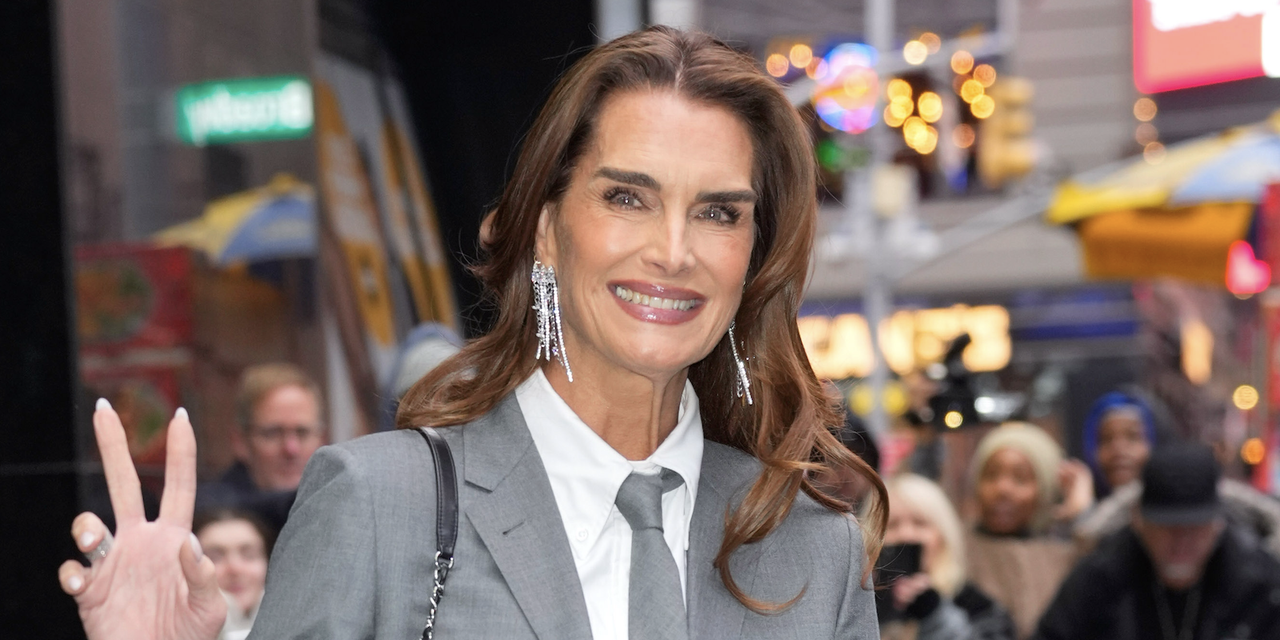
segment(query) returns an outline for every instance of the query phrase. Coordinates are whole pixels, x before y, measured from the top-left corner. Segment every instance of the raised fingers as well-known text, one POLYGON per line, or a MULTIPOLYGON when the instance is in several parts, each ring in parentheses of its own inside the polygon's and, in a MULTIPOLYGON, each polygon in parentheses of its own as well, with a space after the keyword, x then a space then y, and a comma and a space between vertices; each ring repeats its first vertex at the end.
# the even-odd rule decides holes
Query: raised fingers
POLYGON ((65 592, 69 595, 74 596, 78 596, 83 593, 87 585, 87 576, 83 567, 80 563, 73 560, 68 560, 59 567, 59 582, 65 592))
POLYGON ((165 484, 160 509, 159 520, 188 529, 191 527, 196 490, 196 447, 194 435, 187 412, 184 408, 179 408, 169 424, 167 438, 165 484))
POLYGON ((83 512, 73 520, 71 533, 78 548, 90 561, 95 566, 101 563, 113 542, 113 537, 102 521, 93 513, 83 512))
POLYGON ((145 521, 143 505, 139 480, 129 452, 127 438, 118 416, 108 401, 99 398, 93 418, 95 433, 104 467, 104 471, 118 528, 122 529, 145 521))

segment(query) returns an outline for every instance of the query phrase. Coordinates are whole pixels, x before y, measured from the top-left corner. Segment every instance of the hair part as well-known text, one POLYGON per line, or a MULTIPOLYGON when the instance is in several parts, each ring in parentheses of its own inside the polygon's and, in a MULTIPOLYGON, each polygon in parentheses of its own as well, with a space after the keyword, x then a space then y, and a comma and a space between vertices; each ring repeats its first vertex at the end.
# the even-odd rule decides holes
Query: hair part
MULTIPOLYGON (((740 602, 759 612, 779 611, 794 602, 768 603, 750 597, 731 577, 728 559, 737 548, 763 539, 785 519, 800 490, 833 511, 850 513, 851 505, 817 491, 805 472, 839 464, 865 476, 884 502, 884 487, 875 471, 844 447, 834 434, 843 424, 842 410, 814 375, 800 339, 796 321, 810 259, 817 214, 815 156, 807 128, 776 82, 760 70, 753 59, 706 34, 655 26, 600 45, 572 66, 557 84, 523 142, 514 173, 489 218, 484 260, 473 268, 499 313, 492 329, 418 382, 402 401, 397 419, 401 427, 462 425, 488 412, 534 372, 536 333, 529 280, 538 220, 544 206, 557 204, 569 186, 574 167, 590 145, 605 100, 629 91, 671 91, 688 100, 729 111, 745 126, 754 144, 752 187, 757 194, 755 238, 742 299, 734 321, 753 386, 754 405, 745 405, 735 396, 735 367, 728 341, 722 339, 703 360, 692 365, 687 375, 699 398, 705 438, 748 452, 763 463, 764 471, 726 520, 725 533, 715 564, 726 587, 740 602)), ((863 577, 870 575, 888 516, 883 505, 870 514, 863 577)))

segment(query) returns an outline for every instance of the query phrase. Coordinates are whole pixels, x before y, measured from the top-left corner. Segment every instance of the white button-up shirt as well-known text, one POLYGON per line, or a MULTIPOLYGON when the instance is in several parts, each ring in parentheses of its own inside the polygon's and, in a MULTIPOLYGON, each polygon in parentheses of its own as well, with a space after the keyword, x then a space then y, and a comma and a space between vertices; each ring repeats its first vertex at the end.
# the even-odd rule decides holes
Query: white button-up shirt
POLYGON ((687 603, 687 554, 691 521, 700 475, 703 447, 703 433, 697 398, 691 384, 687 382, 681 399, 677 426, 650 457, 642 461, 628 461, 587 426, 554 390, 540 369, 516 389, 517 400, 547 473, 568 538, 586 602, 593 639, 597 640, 628 640, 628 604, 632 530, 613 502, 622 483, 634 471, 657 474, 662 466, 680 474, 685 484, 664 494, 662 499, 664 536, 676 562, 687 603))

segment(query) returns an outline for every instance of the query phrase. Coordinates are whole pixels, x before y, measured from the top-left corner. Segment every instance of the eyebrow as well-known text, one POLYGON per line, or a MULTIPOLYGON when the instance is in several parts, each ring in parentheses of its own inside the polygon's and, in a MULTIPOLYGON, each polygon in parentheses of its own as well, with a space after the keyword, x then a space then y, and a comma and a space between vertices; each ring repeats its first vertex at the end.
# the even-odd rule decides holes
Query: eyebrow
MULTIPOLYGON (((622 183, 653 190, 660 191, 661 187, 660 183, 650 175, 640 172, 623 170, 607 167, 603 167, 595 172, 595 177, 602 177, 622 183)), ((733 202, 754 203, 759 198, 753 190, 729 190, 726 191, 698 192, 695 202, 733 202)))

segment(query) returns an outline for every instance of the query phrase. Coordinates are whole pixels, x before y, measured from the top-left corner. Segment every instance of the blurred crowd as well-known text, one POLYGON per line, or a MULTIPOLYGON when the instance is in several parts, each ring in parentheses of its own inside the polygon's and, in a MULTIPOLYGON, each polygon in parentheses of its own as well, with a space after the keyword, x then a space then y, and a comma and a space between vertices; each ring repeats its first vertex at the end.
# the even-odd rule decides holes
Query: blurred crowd
MULTIPOLYGON (((1105 638, 1176 640, 1280 637, 1280 502, 1238 481, 1225 478, 1213 451, 1202 444, 1178 441, 1162 423, 1164 413, 1139 391, 1110 392, 1096 401, 1082 429, 1084 460, 1066 459, 1061 444, 1035 424, 1012 422, 994 427, 981 438, 970 461, 966 493, 971 509, 960 509, 937 482, 937 468, 924 456, 909 457, 885 479, 890 516, 874 580, 882 637, 891 640, 999 640, 1105 638)), ((273 539, 286 520, 308 458, 328 440, 319 385, 296 366, 267 363, 248 369, 242 377, 235 410, 240 424, 231 442, 238 460, 220 476, 199 486, 194 530, 214 565, 230 609, 222 640, 246 638, 262 596, 273 539)), ((839 436, 848 448, 878 469, 882 460, 874 439, 851 412, 839 436)), ((814 478, 816 485, 866 509, 876 492, 865 482, 823 474, 814 478)))

